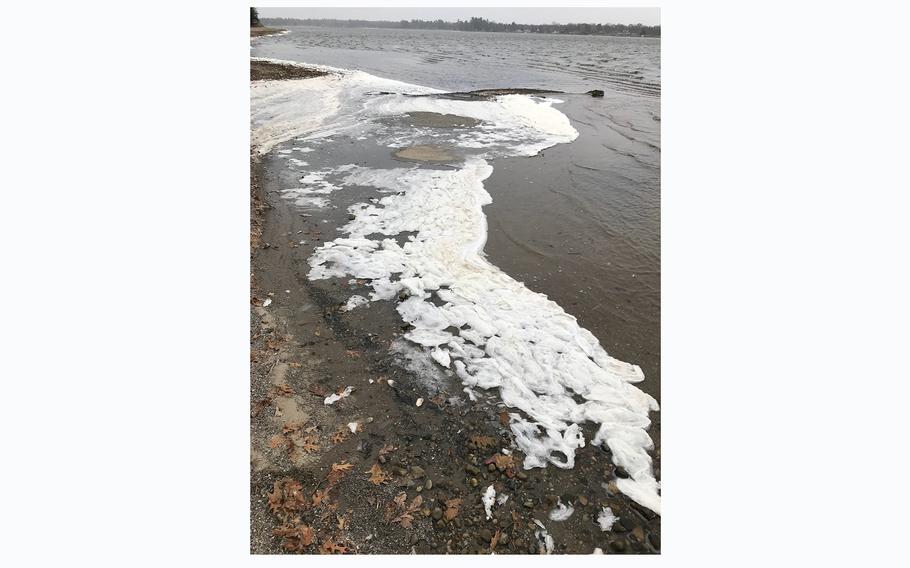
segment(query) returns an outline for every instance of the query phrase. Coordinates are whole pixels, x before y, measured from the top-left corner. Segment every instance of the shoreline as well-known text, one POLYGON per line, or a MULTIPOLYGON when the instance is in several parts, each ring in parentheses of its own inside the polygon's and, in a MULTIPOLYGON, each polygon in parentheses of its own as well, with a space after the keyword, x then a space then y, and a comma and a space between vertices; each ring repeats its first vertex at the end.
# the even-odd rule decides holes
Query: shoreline
POLYGON ((578 450, 575 469, 544 468, 521 471, 518 461, 496 449, 510 446, 510 432, 501 419, 490 421, 491 408, 480 403, 452 407, 444 396, 416 404, 423 395, 421 382, 408 371, 396 365, 383 338, 400 335, 400 321, 391 303, 379 302, 352 312, 338 310, 352 292, 336 282, 306 280, 306 247, 297 246, 296 238, 321 242, 321 226, 316 219, 301 216, 272 190, 282 187, 279 147, 261 156, 251 155, 251 553, 343 552, 376 553, 546 553, 536 534, 535 518, 546 524, 556 543, 555 553, 590 553, 597 547, 608 553, 651 553, 659 551, 660 517, 619 494, 606 494, 600 484, 626 474, 614 467, 602 449, 589 445, 578 450), (485 520, 482 493, 490 485, 511 498, 493 508, 492 520, 485 520), (611 532, 600 532, 594 519, 605 505, 620 519, 611 532), (547 516, 559 502, 575 507, 574 519, 552 523, 547 516), (350 395, 331 405, 323 404, 323 398, 348 386, 356 387, 350 395), (357 422, 352 432, 345 433, 347 423, 357 422), (403 508, 394 499, 405 493, 403 508))
POLYGON ((288 31, 282 28, 274 28, 268 27, 262 26, 264 27, 250 27, 250 38, 265 37, 270 35, 274 35, 288 31))

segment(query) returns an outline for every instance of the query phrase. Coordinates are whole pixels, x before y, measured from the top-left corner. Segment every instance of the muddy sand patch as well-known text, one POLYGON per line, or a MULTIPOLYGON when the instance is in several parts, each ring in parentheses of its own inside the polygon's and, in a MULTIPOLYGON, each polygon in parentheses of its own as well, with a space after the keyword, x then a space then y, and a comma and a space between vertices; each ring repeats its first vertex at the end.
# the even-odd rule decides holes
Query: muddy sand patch
POLYGON ((441 163, 459 161, 460 159, 448 150, 442 147, 430 145, 417 145, 406 148, 398 149, 392 153, 393 158, 405 161, 436 163, 441 163))

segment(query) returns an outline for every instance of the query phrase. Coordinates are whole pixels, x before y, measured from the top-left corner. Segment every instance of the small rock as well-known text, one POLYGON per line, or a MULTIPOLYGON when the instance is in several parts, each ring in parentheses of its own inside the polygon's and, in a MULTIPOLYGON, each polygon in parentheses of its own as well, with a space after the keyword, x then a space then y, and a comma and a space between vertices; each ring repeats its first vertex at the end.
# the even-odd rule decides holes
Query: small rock
POLYGON ((582 495, 578 497, 578 502, 583 506, 587 506, 589 501, 588 502, 588 498, 582 495))
POLYGON ((617 552, 623 552, 626 548, 626 544, 624 540, 617 539, 610 542, 610 548, 617 552))
POLYGON ((509 537, 508 533, 502 533, 500 537, 500 539, 499 543, 503 545, 508 545, 509 543, 509 537))
POLYGON ((493 463, 489 463, 487 469, 489 472, 493 472, 496 471, 496 465, 493 463))
POLYGON ((629 478, 629 474, 621 467, 616 467, 616 468, 614 472, 617 477, 622 478, 624 479, 629 478))
POLYGON ((489 543, 491 541, 492 537, 492 533, 489 529, 485 528, 480 531, 480 538, 481 538, 483 542, 489 543))
POLYGON ((425 477, 425 472, 423 468, 415 465, 411 467, 411 476, 415 479, 419 479, 425 477))
POLYGON ((473 487, 477 487, 479 483, 477 479, 478 478, 472 477, 469 482, 470 486, 473 487))
POLYGON ((476 467, 472 465, 468 464, 464 468, 466 472, 472 474, 472 475, 476 475, 480 473, 480 470, 476 467))
POLYGON ((534 502, 531 500, 526 500, 523 504, 525 508, 529 508, 529 509, 534 507, 534 502))
POLYGON ((521 471, 517 473, 516 477, 520 480, 524 481, 528 479, 528 478, 527 474, 522 471, 521 471))
POLYGON ((425 484, 425 489, 427 490, 431 490, 433 487, 433 482, 431 479, 427 479, 426 483, 425 484))
POLYGON ((443 514, 443 511, 439 508, 437 507, 432 510, 432 516, 433 520, 437 521, 441 519, 443 514))

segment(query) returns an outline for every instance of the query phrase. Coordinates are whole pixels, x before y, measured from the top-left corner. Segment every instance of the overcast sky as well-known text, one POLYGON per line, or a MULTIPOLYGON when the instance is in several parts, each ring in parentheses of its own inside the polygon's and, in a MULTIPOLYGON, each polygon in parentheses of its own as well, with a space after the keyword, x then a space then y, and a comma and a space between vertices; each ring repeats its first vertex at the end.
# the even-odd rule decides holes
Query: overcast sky
POLYGON ((453 8, 423 8, 413 7, 391 8, 351 8, 347 7, 327 8, 318 7, 298 8, 264 8, 258 8, 261 19, 269 17, 351 19, 374 20, 389 20, 394 21, 416 19, 429 20, 442 19, 448 21, 465 20, 475 16, 506 23, 514 22, 526 24, 559 23, 603 23, 660 25, 659 8, 602 8, 580 7, 540 8, 498 7, 486 8, 457 7, 453 8))

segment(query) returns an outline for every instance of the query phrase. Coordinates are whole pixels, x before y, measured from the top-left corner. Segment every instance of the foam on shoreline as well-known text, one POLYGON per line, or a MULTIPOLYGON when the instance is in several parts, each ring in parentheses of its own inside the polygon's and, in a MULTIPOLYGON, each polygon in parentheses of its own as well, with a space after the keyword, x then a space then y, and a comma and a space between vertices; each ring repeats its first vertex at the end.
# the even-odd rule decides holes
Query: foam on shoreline
POLYGON ((407 147, 439 136, 434 130, 390 126, 381 119, 417 112, 452 114, 481 120, 481 126, 449 134, 466 153, 451 169, 402 168, 378 169, 339 163, 334 172, 345 175, 340 184, 375 188, 378 197, 350 207, 351 220, 339 230, 344 236, 325 243, 310 257, 309 279, 352 278, 367 280, 372 290, 369 301, 404 299, 396 307, 403 321, 411 326, 403 337, 425 352, 432 366, 459 379, 469 393, 481 389, 497 389, 502 402, 513 410, 509 415, 515 442, 525 455, 524 467, 574 467, 576 449, 587 444, 580 425, 589 422, 598 428, 590 443, 609 447, 614 463, 629 472, 629 479, 616 479, 618 489, 643 506, 660 513, 659 484, 652 474, 649 412, 658 410, 657 402, 633 384, 644 379, 640 367, 610 357, 591 333, 545 295, 532 291, 486 260, 483 250, 488 233, 483 207, 492 201, 483 183, 493 172, 488 158, 532 155, 547 147, 573 140, 577 133, 552 99, 511 94, 486 101, 461 101, 432 97, 417 97, 383 93, 432 94, 436 90, 336 69, 331 77, 261 84, 253 100, 253 143, 262 154, 283 141, 302 136, 309 142, 343 133, 356 137, 369 135, 391 148, 407 147), (413 235, 401 245, 394 237, 404 232, 413 235))

